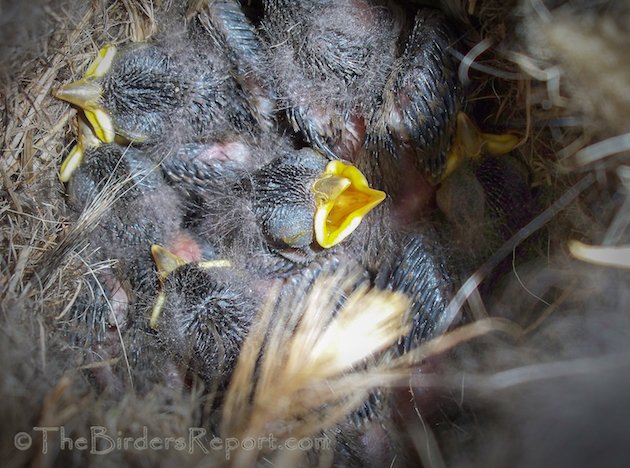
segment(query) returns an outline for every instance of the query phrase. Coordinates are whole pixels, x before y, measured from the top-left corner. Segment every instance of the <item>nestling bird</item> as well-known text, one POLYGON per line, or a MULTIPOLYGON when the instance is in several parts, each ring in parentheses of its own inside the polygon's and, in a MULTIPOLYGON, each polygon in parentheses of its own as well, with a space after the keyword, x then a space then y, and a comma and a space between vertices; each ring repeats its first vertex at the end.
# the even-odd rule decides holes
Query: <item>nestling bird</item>
POLYGON ((67 181, 68 204, 78 215, 87 209, 99 210, 101 215, 88 238, 92 247, 98 249, 97 260, 116 260, 115 269, 119 278, 129 281, 134 291, 151 293, 157 284, 150 252, 150 245, 157 242, 173 246, 185 244, 191 236, 182 229, 183 205, 178 193, 166 183, 159 168, 152 161, 152 157, 145 151, 132 147, 121 146, 115 143, 101 144, 94 136, 87 125, 82 122, 79 142, 62 165, 61 178, 67 181))
POLYGON ((151 254, 151 245, 159 241, 190 262, 213 255, 213 247, 185 229, 183 223, 185 205, 178 191, 167 184, 160 167, 152 161, 160 159, 162 146, 137 148, 114 143, 103 144, 95 137, 86 123, 80 120, 80 132, 78 144, 63 163, 60 171, 61 179, 67 181, 68 204, 79 218, 86 211, 96 211, 99 215, 88 228, 90 248, 96 251, 91 262, 114 262, 107 275, 97 273, 101 285, 94 286, 95 303, 89 307, 79 304, 73 308, 73 314, 80 316, 87 322, 88 340, 93 355, 104 361, 125 357, 116 369, 105 366, 94 371, 96 383, 111 392, 120 390, 129 375, 136 390, 144 393, 156 384, 172 387, 182 386, 183 379, 168 356, 161 358, 160 346, 148 325, 148 313, 158 292, 158 277, 151 254))
POLYGON ((443 224, 446 235, 444 242, 449 241, 451 250, 466 255, 455 255, 466 260, 460 267, 467 263, 467 270, 476 268, 490 255, 533 218, 538 209, 535 196, 530 185, 531 174, 522 159, 514 152, 498 156, 486 154, 479 158, 467 160, 445 180, 439 186, 436 193, 436 203, 447 222, 443 224))
POLYGON ((360 266, 351 260, 333 256, 312 263, 300 270, 295 270, 281 278, 275 278, 264 270, 240 267, 227 258, 216 257, 209 260, 189 262, 159 245, 153 245, 151 251, 159 272, 161 286, 148 321, 150 327, 156 331, 167 352, 173 352, 181 364, 204 379, 209 384, 224 389, 239 357, 241 347, 263 306, 272 306, 274 319, 286 322, 288 327, 295 327, 298 321, 294 315, 296 304, 305 299, 312 290, 317 279, 335 274, 340 278, 351 275, 355 282, 337 286, 340 291, 336 294, 349 294, 351 289, 370 279, 366 274, 361 275, 360 266))
POLYGON ((439 11, 431 9, 420 9, 416 14, 414 24, 403 53, 396 61, 384 87, 382 101, 370 126, 371 136, 395 154, 397 158, 413 158, 420 169, 432 179, 439 179, 446 167, 446 156, 455 130, 456 116, 463 106, 463 90, 457 75, 458 63, 448 50, 455 47, 457 40, 455 31, 439 11))
POLYGON ((173 354, 178 362, 202 377, 207 384, 224 390, 240 353, 240 349, 260 304, 259 296, 253 288, 251 279, 245 271, 235 270, 227 260, 187 262, 159 245, 153 245, 152 253, 162 278, 160 292, 151 313, 150 324, 156 331, 167 352, 173 354))
POLYGON ((201 191, 203 220, 198 231, 202 237, 216 240, 227 256, 240 263, 251 264, 257 262, 278 262, 277 268, 283 269, 282 265, 306 264, 312 260, 316 252, 333 247, 351 234, 372 209, 385 199, 384 192, 370 188, 364 176, 354 167, 340 161, 330 161, 319 153, 307 148, 293 150, 276 158, 271 162, 252 172, 243 171, 234 173, 227 177, 217 177, 201 191))
POLYGON ((193 31, 182 38, 173 37, 161 43, 136 43, 118 47, 111 45, 104 46, 81 80, 62 86, 54 95, 82 108, 100 140, 110 144, 118 134, 130 141, 139 143, 160 141, 167 137, 184 142, 226 139, 233 135, 254 132, 257 125, 256 110, 232 75, 232 66, 221 49, 214 47, 208 35, 193 31))
POLYGON ((356 164, 370 164, 378 168, 376 176, 383 178, 386 190, 399 191, 400 181, 407 179, 409 174, 416 169, 430 184, 434 185, 446 179, 466 158, 477 158, 481 153, 504 154, 512 150, 520 140, 513 134, 494 134, 481 132, 465 113, 464 88, 458 77, 459 64, 454 55, 462 39, 454 27, 440 11, 422 7, 416 13, 414 23, 403 52, 396 60, 384 86, 381 102, 368 126, 367 157, 377 161, 356 164))
POLYGON ((235 69, 233 75, 247 96, 247 100, 253 108, 258 124, 265 129, 273 128, 274 121, 275 103, 272 96, 270 83, 272 79, 265 56, 263 44, 259 37, 258 32, 243 11, 250 5, 243 5, 237 0, 225 0, 212 2, 202 1, 190 2, 188 16, 200 8, 197 19, 220 49, 225 53, 235 69))
POLYGON ((256 142, 236 135, 231 141, 216 141, 205 143, 191 143, 180 145, 176 145, 171 148, 162 146, 161 155, 167 155, 159 159, 161 168, 169 182, 187 198, 194 198, 195 194, 209 190, 221 180, 237 179, 247 172, 255 171, 275 158, 278 154, 282 154, 292 151, 292 147, 286 139, 262 135, 256 142))
POLYGON ((395 56, 396 43, 402 25, 388 1, 306 1, 266 0, 262 27, 271 71, 275 80, 274 89, 281 107, 286 109, 288 119, 295 131, 300 131, 308 143, 332 157, 352 160, 352 156, 363 144, 367 122, 378 103, 384 83, 395 56))
MULTIPOLYGON (((95 272, 91 272, 84 282, 81 291, 71 309, 68 318, 63 320, 70 344, 86 351, 84 358, 88 364, 102 363, 119 356, 121 352, 121 334, 129 325, 130 305, 126 288, 117 278, 111 268, 102 268, 95 272)), ((112 369, 110 365, 102 364, 86 371, 91 378, 96 387, 111 394, 115 394, 123 389, 123 383, 119 377, 112 369)))

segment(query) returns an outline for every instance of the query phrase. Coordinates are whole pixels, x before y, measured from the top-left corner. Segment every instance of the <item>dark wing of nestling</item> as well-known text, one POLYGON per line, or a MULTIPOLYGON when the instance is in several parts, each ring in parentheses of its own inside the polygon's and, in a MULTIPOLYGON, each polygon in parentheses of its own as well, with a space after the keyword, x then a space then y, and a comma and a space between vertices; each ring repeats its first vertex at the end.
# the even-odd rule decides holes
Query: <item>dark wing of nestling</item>
POLYGON ((455 46, 457 38, 443 16, 437 10, 421 9, 416 16, 414 26, 402 56, 398 58, 393 70, 385 86, 382 105, 372 124, 373 137, 398 155, 409 154, 416 158, 418 166, 432 178, 437 179, 445 168, 446 156, 454 131, 457 113, 462 107, 462 89, 458 80, 456 60, 449 50, 455 46))
POLYGON ((392 260, 389 265, 385 265, 376 277, 376 284, 379 288, 401 292, 409 297, 411 302, 411 314, 412 326, 409 334, 401 339, 399 352, 406 352, 424 341, 444 333, 450 324, 442 322, 442 313, 450 302, 453 286, 451 275, 447 268, 445 252, 439 243, 435 234, 428 231, 409 234, 400 250, 392 260))
POLYGON ((274 110, 274 104, 270 89, 270 76, 262 44, 257 32, 254 27, 244 13, 239 2, 232 0, 213 1, 200 11, 198 18, 201 23, 217 42, 225 52, 235 69, 234 76, 248 97, 247 101, 261 126, 267 128, 271 127, 274 110))

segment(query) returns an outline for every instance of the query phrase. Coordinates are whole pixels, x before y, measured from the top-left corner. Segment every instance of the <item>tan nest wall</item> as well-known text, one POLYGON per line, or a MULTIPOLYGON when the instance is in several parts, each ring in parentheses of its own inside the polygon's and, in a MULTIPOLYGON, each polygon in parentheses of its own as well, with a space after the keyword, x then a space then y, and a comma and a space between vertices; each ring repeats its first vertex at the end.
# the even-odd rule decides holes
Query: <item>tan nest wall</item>
MULTIPOLYGON (((61 84, 79 78, 101 44, 148 40, 157 32, 172 2, 148 2, 128 0, 108 2, 40 1, 28 5, 2 1, 2 40, 0 106, 2 141, 0 208, 0 302, 2 339, 0 346, 0 383, 2 431, 0 438, 0 453, 15 466, 67 458, 77 464, 83 458, 56 450, 16 451, 14 434, 40 426, 66 425, 68 430, 110 424, 125 434, 144 424, 164 435, 180 435, 199 420, 197 395, 151 394, 140 398, 131 395, 116 403, 95 395, 82 373, 81 350, 71 349, 60 326, 89 269, 82 260, 79 231, 67 221, 63 187, 56 174, 74 139, 76 110, 53 98, 51 92, 61 84)), ((628 61, 630 12, 623 2, 597 2, 591 8, 576 0, 552 9, 535 0, 518 2, 446 1, 455 15, 473 24, 479 33, 479 44, 463 63, 461 73, 476 80, 470 100, 484 101, 481 125, 520 129, 525 134, 519 149, 534 175, 533 184, 541 190, 545 207, 562 197, 572 185, 589 176, 593 180, 549 222, 548 251, 538 253, 541 261, 571 269, 578 264, 568 262, 567 240, 574 239, 611 246, 628 245, 627 165, 630 128, 630 65, 628 61)), ((179 459, 192 460, 177 451, 134 453, 122 451, 114 454, 114 461, 139 460, 167 463, 179 459)), ((613 254, 622 269, 630 265, 627 248, 613 254)), ((627 289, 628 277, 622 275, 614 279, 613 290, 627 289)), ((603 258, 596 252, 587 252, 595 263, 603 258)), ((518 308, 501 315, 517 316, 518 308)), ((533 269, 532 278, 541 276, 540 270, 533 269)), ((538 307, 539 317, 548 309, 538 307)))

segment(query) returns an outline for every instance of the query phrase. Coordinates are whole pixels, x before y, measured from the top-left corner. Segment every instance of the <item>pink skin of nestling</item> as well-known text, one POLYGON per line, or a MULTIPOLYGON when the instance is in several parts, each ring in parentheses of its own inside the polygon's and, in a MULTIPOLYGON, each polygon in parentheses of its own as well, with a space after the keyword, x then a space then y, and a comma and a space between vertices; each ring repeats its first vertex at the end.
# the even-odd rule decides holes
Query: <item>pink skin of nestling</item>
POLYGON ((394 202, 393 216, 403 224, 412 223, 425 215, 435 207, 435 196, 436 188, 416 166, 412 160, 408 157, 403 157, 401 161, 401 168, 400 173, 405 175, 399 179, 400 185, 399 191, 394 202))

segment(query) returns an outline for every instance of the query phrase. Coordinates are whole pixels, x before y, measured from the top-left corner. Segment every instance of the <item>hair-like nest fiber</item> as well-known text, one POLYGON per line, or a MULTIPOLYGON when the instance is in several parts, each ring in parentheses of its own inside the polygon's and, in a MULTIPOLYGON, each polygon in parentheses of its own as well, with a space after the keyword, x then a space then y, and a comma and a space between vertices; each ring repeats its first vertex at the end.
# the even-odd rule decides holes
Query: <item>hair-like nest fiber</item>
MULTIPOLYGON (((242 440, 275 434, 278 438, 343 437, 344 420, 376 387, 395 387, 409 407, 396 415, 398 432, 414 458, 429 466, 585 466, 597 459, 598 465, 617 466, 628 459, 630 330, 630 228, 630 61, 630 7, 623 0, 485 0, 443 0, 442 8, 477 31, 476 45, 460 61, 460 78, 472 82, 469 99, 476 103, 478 125, 518 130, 523 136, 517 151, 531 173, 531 185, 540 200, 541 213, 464 282, 447 313, 464 310, 465 325, 429 342, 402 358, 372 361, 368 358, 395 342, 408 305, 402 296, 359 288, 339 308, 339 278, 324 279, 298 304, 265 304, 243 350, 222 408, 221 433, 242 440), (301 323, 274 323, 272 307, 295 309, 301 323), (499 263, 509 265, 481 296, 477 288, 499 263), (518 247, 532 236, 537 239, 525 255, 518 247), (370 340, 352 346, 360 332, 370 340)), ((63 435, 76 440, 102 428, 111 436, 143 436, 143 428, 162 439, 188 437, 190 428, 207 428, 209 402, 198 381, 181 391, 155 388, 145 394, 129 389, 122 398, 95 391, 86 371, 115 364, 86 358, 84 349, 68 336, 68 314, 78 296, 99 285, 94 274, 107 265, 92 262, 85 236, 121 189, 114 187, 76 222, 70 222, 58 169, 74 141, 76 111, 50 94, 59 85, 79 78, 102 44, 147 40, 169 27, 169 10, 194 16, 204 2, 191 2, 186 10, 173 0, 132 0, 112 1, 38 0, 30 2, 1 1, 0 6, 0 108, 2 152, 0 167, 0 458, 5 466, 107 465, 188 466, 204 463, 251 465, 266 459, 281 465, 332 462, 325 451, 314 453, 244 449, 188 452, 173 444, 170 449, 117 448, 103 457, 61 444, 63 435), (19 444, 30 437, 33 443, 27 450, 19 444)), ((248 12, 260 9, 256 2, 242 2, 248 12)))

